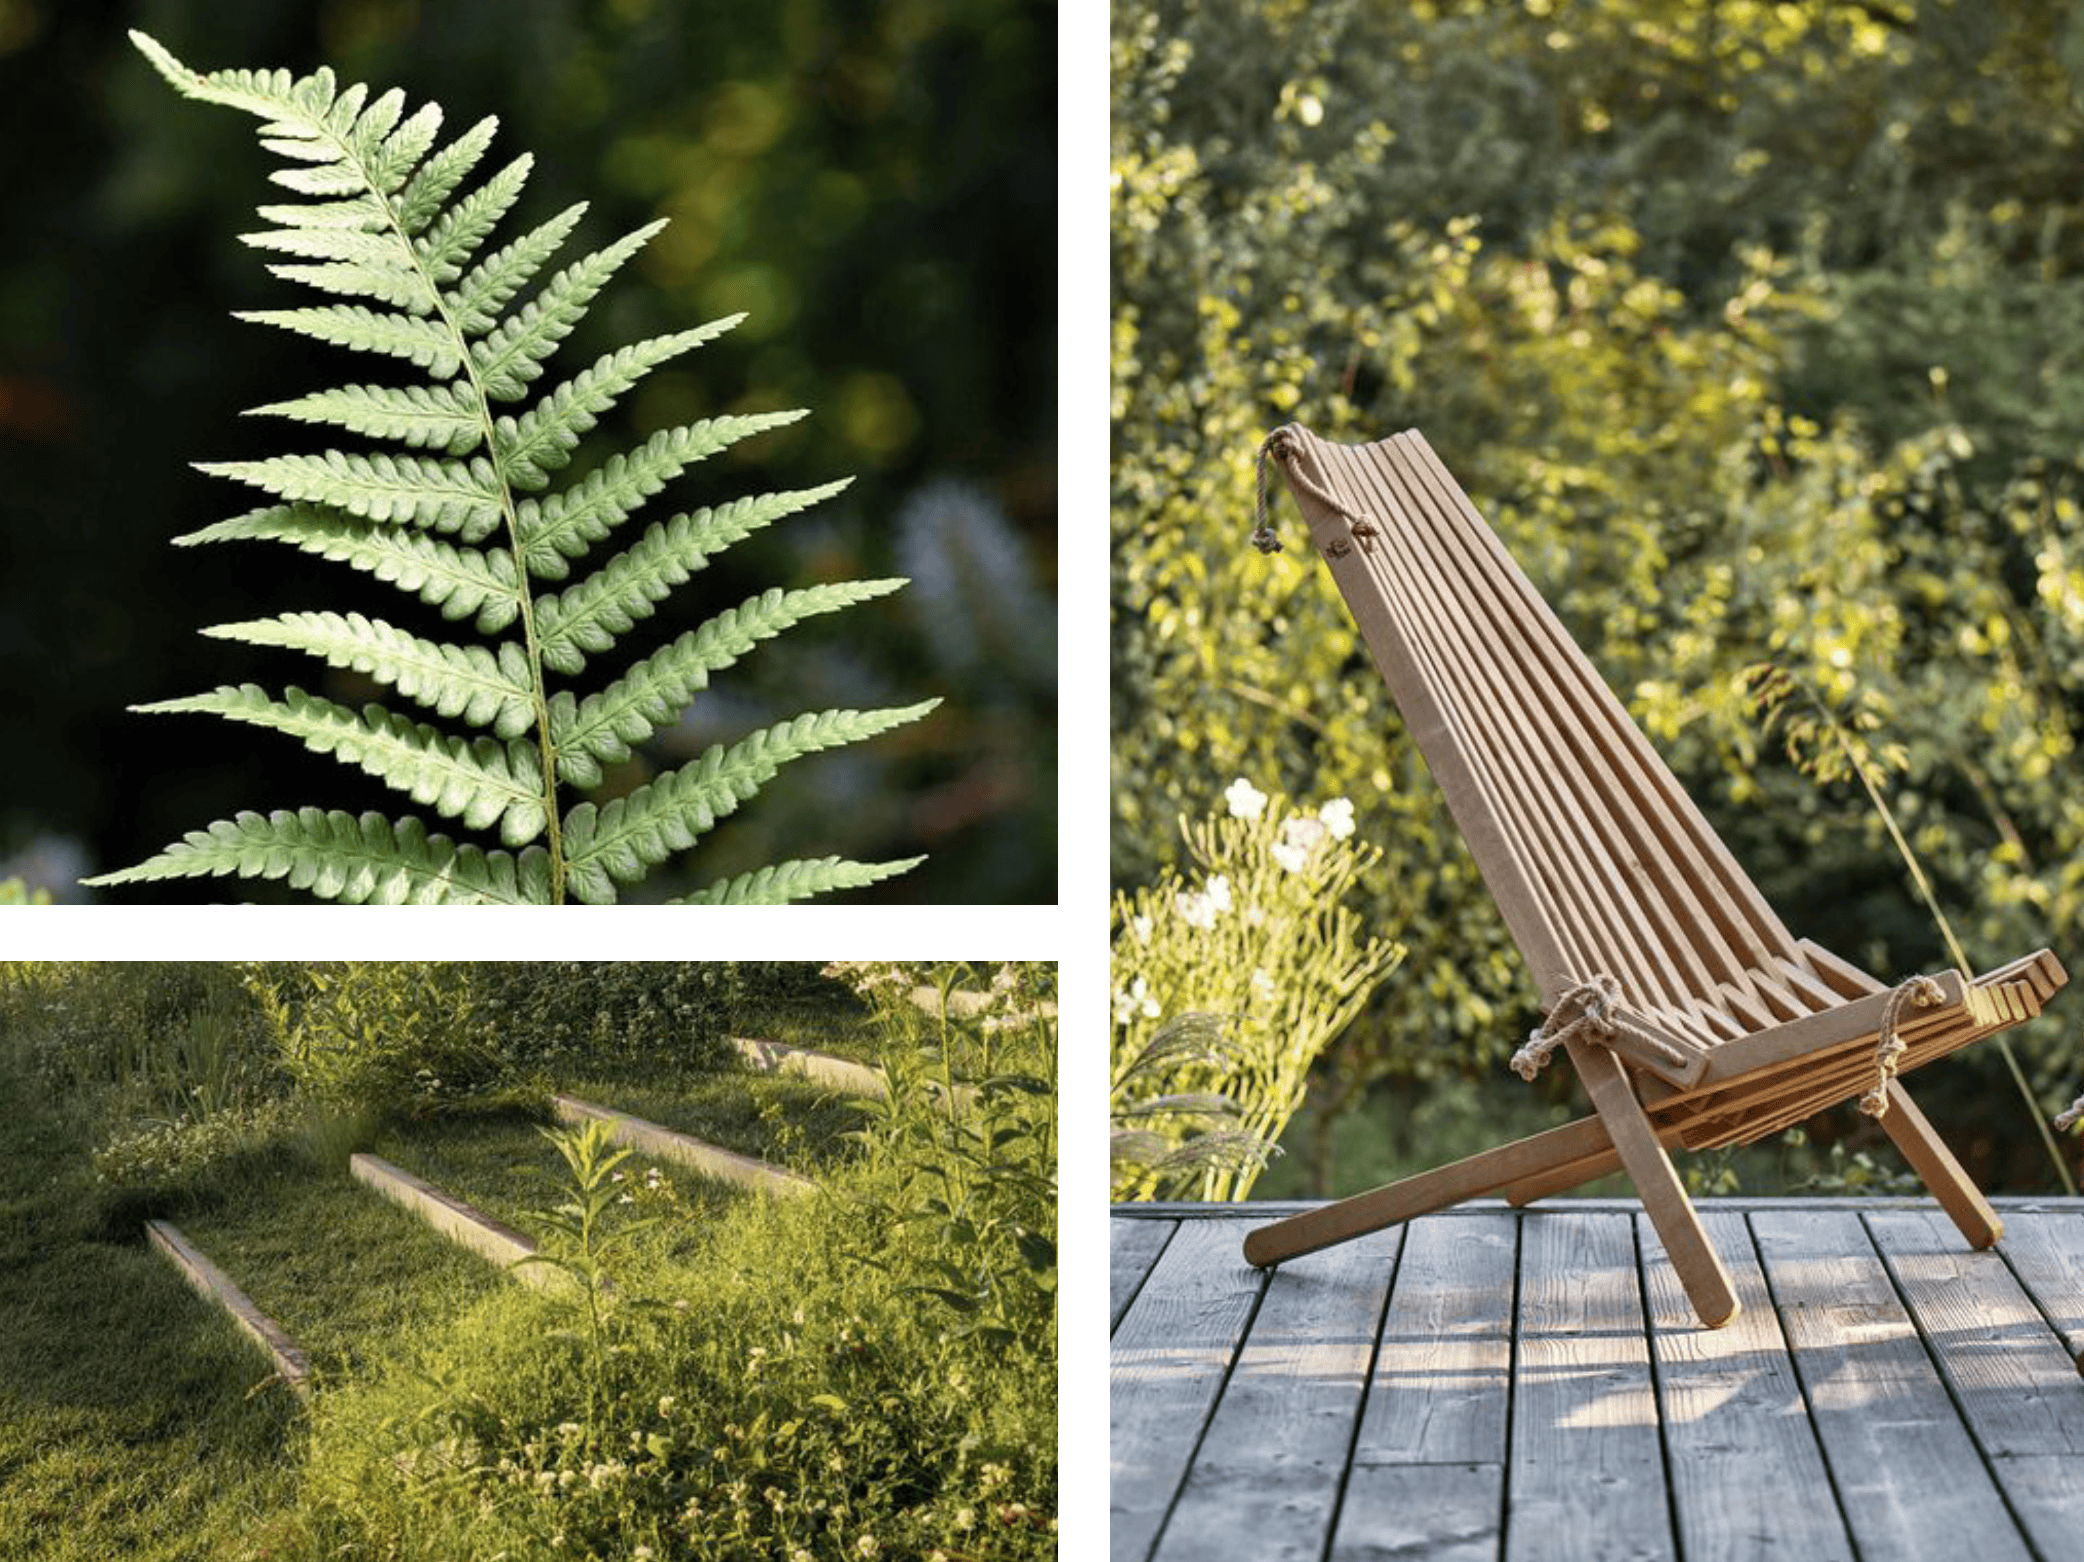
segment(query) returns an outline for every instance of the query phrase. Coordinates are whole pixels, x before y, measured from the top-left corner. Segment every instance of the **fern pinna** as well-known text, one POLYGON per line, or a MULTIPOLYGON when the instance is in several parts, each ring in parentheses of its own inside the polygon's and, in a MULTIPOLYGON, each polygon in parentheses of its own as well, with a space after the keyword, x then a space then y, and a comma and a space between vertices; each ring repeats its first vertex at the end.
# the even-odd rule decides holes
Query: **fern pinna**
MULTIPOLYGON (((496 129, 489 117, 437 150, 442 111, 431 102, 408 115, 402 93, 337 88, 332 72, 193 72, 147 35, 130 35, 181 94, 257 115, 261 144, 285 162, 270 177, 304 200, 259 207, 268 228, 243 241, 286 258, 270 271, 348 301, 241 315, 424 371, 421 384, 346 384, 256 410, 357 435, 370 447, 201 466, 264 491, 273 503, 177 540, 269 539, 356 567, 475 627, 477 644, 432 641, 360 612, 299 612, 205 630, 216 637, 298 650, 374 678, 461 732, 373 703, 358 711, 291 686, 278 698, 251 683, 137 709, 207 713, 285 732, 372 775, 469 831, 497 832, 496 848, 433 833, 418 819, 308 807, 218 821, 138 865, 88 882, 101 885, 225 874, 282 879, 321 898, 351 902, 607 902, 752 796, 787 761, 913 722, 936 705, 810 713, 766 728, 604 804, 565 800, 682 712, 712 674, 794 623, 888 593, 906 582, 893 578, 768 591, 680 636, 589 693, 565 687, 719 550, 846 485, 765 494, 656 521, 625 550, 575 577, 587 554, 686 467, 803 413, 727 415, 661 431, 554 493, 549 487, 583 435, 649 370, 724 333, 740 316, 621 348, 530 402, 531 386, 607 280, 664 224, 656 222, 562 268, 525 303, 513 303, 577 225, 582 203, 487 253, 487 241, 521 191, 532 161, 525 154, 460 195, 496 129)), ((830 858, 789 862, 712 885, 691 903, 772 903, 873 883, 921 860, 863 863, 830 858)))

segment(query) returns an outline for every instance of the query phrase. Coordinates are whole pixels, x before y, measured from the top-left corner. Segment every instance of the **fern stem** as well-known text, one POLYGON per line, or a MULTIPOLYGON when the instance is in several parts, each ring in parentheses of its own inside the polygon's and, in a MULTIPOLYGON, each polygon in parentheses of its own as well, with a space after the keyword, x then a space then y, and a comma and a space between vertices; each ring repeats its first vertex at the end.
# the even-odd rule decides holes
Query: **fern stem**
MULTIPOLYGON (((566 874, 557 791, 557 752, 545 688, 545 665, 538 632, 513 488, 497 459, 494 419, 488 395, 467 337, 455 319, 436 277, 429 272, 401 219, 394 198, 386 194, 381 203, 388 223, 424 280, 436 314, 455 344, 461 373, 467 378, 485 455, 497 482, 499 507, 516 570, 516 613, 522 629, 540 760, 546 843, 550 866, 550 904, 564 904, 566 874)), ((325 126, 327 137, 341 152, 343 160, 351 160, 369 188, 375 191, 380 184, 350 141, 325 126)))

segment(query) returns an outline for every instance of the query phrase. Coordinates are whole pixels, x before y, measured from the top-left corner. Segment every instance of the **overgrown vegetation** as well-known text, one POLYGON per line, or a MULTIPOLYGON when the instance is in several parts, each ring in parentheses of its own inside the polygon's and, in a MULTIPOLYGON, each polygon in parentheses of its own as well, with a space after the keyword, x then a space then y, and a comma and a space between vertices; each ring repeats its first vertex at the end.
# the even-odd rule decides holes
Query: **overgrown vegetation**
MULTIPOLYGON (((1864 789, 1805 776, 1762 731, 1744 670, 1768 661, 1815 690, 1834 721, 1866 736, 1879 785, 1971 961, 1988 966, 2047 943, 2069 957, 2084 919, 2084 819, 2076 809, 2084 636, 2084 409, 2067 374, 2084 286, 2084 216, 2072 176, 2083 131, 2074 18, 2024 0, 1774 6, 1471 0, 1210 6, 1131 0, 1113 9, 1115 870, 1124 889, 1152 884, 1180 855, 1172 824, 1239 774, 1294 796, 1350 796, 1361 836, 1386 854, 1364 881, 1368 921, 1410 952, 1341 1048, 1346 1067, 1382 1110, 1464 1073, 1523 1096, 1501 1065, 1533 1020, 1531 988, 1473 867, 1319 563, 1305 548, 1265 557, 1251 549, 1254 451, 1269 428, 1298 419, 1337 440, 1422 428, 1791 925, 1891 979, 1950 959, 1864 789)), ((1919 1077, 1919 1098, 1986 1187, 2053 1187, 2041 1140, 2020 1120, 2002 1049, 1983 1046, 1919 1077)), ((2063 1004, 2011 1044, 2042 1115, 2074 1096, 2078 1062, 2063 1004)), ((1873 1125, 1825 1119, 1788 1169, 1797 1182, 1875 1144, 1873 1125)))
MULTIPOLYGON (((445 1556, 1041 1558, 1055 1553, 1055 983, 1045 967, 890 968, 869 1000, 828 986, 833 1021, 888 1072, 888 1099, 836 1104, 801 1079, 761 1079, 750 1108, 717 1046, 733 1004, 807 1003, 818 979, 784 966, 313 966, 0 964, 0 1073, 45 1105, 0 1136, 7 1181, 0 1242, 38 1244, 2 1282, 36 1349, 0 1389, 0 1420, 54 1436, 64 1393, 127 1370, 154 1376, 144 1462, 182 1459, 190 1413, 206 1417, 222 1508, 191 1481, 131 1497, 144 1517, 115 1520, 97 1496, 107 1468, 68 1473, 53 1444, 10 1464, 0 1483, 0 1515, 31 1515, 55 1500, 91 1517, 51 1555, 104 1556, 162 1519, 174 1525, 141 1556, 445 1556), (648 1080, 650 1109, 747 1151, 808 1144, 822 1191, 796 1199, 722 1194, 689 1174, 623 1157, 587 1130, 542 1135, 542 1091, 583 1077, 604 1094, 620 1079, 648 1080), (319 1389, 300 1423, 280 1393, 253 1393, 258 1361, 137 1244, 138 1216, 170 1212, 261 1301, 316 1338, 319 1389), (540 1291, 503 1282, 344 1178, 346 1153, 371 1147, 544 1238, 544 1260, 574 1283, 540 1291), (225 1016, 254 1094, 189 1119, 217 1124, 254 1105, 282 1111, 281 1122, 249 1122, 236 1150, 200 1143, 112 1179, 95 1154, 184 1096, 180 1067, 221 1072, 191 1021, 225 1016), (106 1340, 172 1326, 212 1349, 165 1380, 111 1360, 106 1340), (394 1021, 469 1062, 435 1089, 395 1066, 394 1021), (85 1267, 122 1271, 79 1334, 54 1286, 85 1267), (528 981, 579 990, 563 1007, 521 999, 528 981), (601 1013, 635 1027, 622 1046, 596 1052, 601 1013), (724 1128, 750 1114, 763 1142, 736 1142, 724 1128)), ((107 1417, 72 1434, 115 1462, 120 1422, 107 1417)))

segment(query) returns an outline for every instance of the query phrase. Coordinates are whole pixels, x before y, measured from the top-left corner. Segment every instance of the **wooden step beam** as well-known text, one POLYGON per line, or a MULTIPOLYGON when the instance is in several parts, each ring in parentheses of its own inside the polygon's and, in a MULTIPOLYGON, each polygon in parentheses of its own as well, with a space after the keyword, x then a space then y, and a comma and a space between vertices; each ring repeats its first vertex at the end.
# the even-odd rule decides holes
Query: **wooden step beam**
POLYGON ((852 1061, 785 1044, 749 1038, 732 1037, 730 1043, 751 1067, 761 1072, 795 1074, 821 1084, 852 1093, 881 1097, 887 1096, 887 1085, 879 1070, 852 1061))
POLYGON ((419 1216, 442 1235, 504 1269, 516 1279, 540 1288, 553 1289, 571 1283, 565 1273, 548 1264, 515 1265, 537 1253, 537 1246, 530 1239, 474 1207, 373 1154, 359 1153, 350 1156, 349 1170, 356 1180, 419 1216))
POLYGON ((816 1191, 816 1185, 807 1179, 766 1162, 718 1147, 626 1113, 561 1094, 553 1098, 557 1115, 566 1122, 599 1121, 608 1124, 613 1141, 654 1157, 674 1161, 703 1175, 728 1180, 769 1195, 800 1195, 816 1191))
POLYGON ((310 1369, 306 1356, 274 1321, 264 1314, 224 1271, 218 1268, 171 1223, 156 1219, 146 1221, 148 1243, 170 1261, 192 1289, 227 1313, 240 1330, 262 1349, 274 1365, 275 1375, 301 1398, 310 1393, 310 1369))

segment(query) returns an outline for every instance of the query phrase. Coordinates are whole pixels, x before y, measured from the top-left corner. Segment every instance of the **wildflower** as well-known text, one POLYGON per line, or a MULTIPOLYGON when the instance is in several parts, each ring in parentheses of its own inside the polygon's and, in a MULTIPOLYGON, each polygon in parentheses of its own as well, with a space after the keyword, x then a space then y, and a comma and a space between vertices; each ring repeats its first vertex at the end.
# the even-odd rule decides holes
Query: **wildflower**
POLYGON ((1319 809, 1318 816, 1333 840, 1344 840, 1355 832, 1354 806, 1350 799, 1339 797, 1329 801, 1319 809))
POLYGON ((1270 849, 1270 853, 1278 864, 1288 873, 1300 873, 1306 865, 1309 854, 1307 848, 1284 841, 1274 844, 1270 849))
POLYGON ((1250 979, 1251 990, 1257 995, 1270 998, 1277 994, 1277 986, 1271 975, 1263 968, 1255 968, 1250 979))
POLYGON ((1257 789, 1246 778, 1238 777, 1226 790, 1224 794, 1230 815, 1236 818, 1255 820, 1261 817, 1268 800, 1267 795, 1257 789))
POLYGON ((1227 875, 1213 875, 1206 881, 1205 894, 1218 913, 1232 909, 1232 901, 1230 885, 1227 875))
POLYGON ((661 1397, 658 1402, 658 1414, 662 1420, 670 1417, 677 1403, 675 1396, 667 1395, 661 1397))
POLYGON ((1153 930, 1153 920, 1148 913, 1140 913, 1131 918, 1131 928, 1138 942, 1147 944, 1150 940, 1153 930))
POLYGON ((1139 1017, 1155 1019, 1162 1013, 1161 1007, 1149 993, 1146 979, 1138 975, 1126 991, 1118 989, 1115 995, 1116 1022, 1126 1024, 1139 1017))
POLYGON ((873 1535, 864 1534, 857 1539, 853 1549, 861 1557, 874 1557, 880 1554, 880 1545, 873 1535))
POLYGON ((1175 892, 1175 903, 1182 920, 1190 927, 1202 929, 1212 929, 1219 911, 1208 894, 1200 893, 1175 892))

